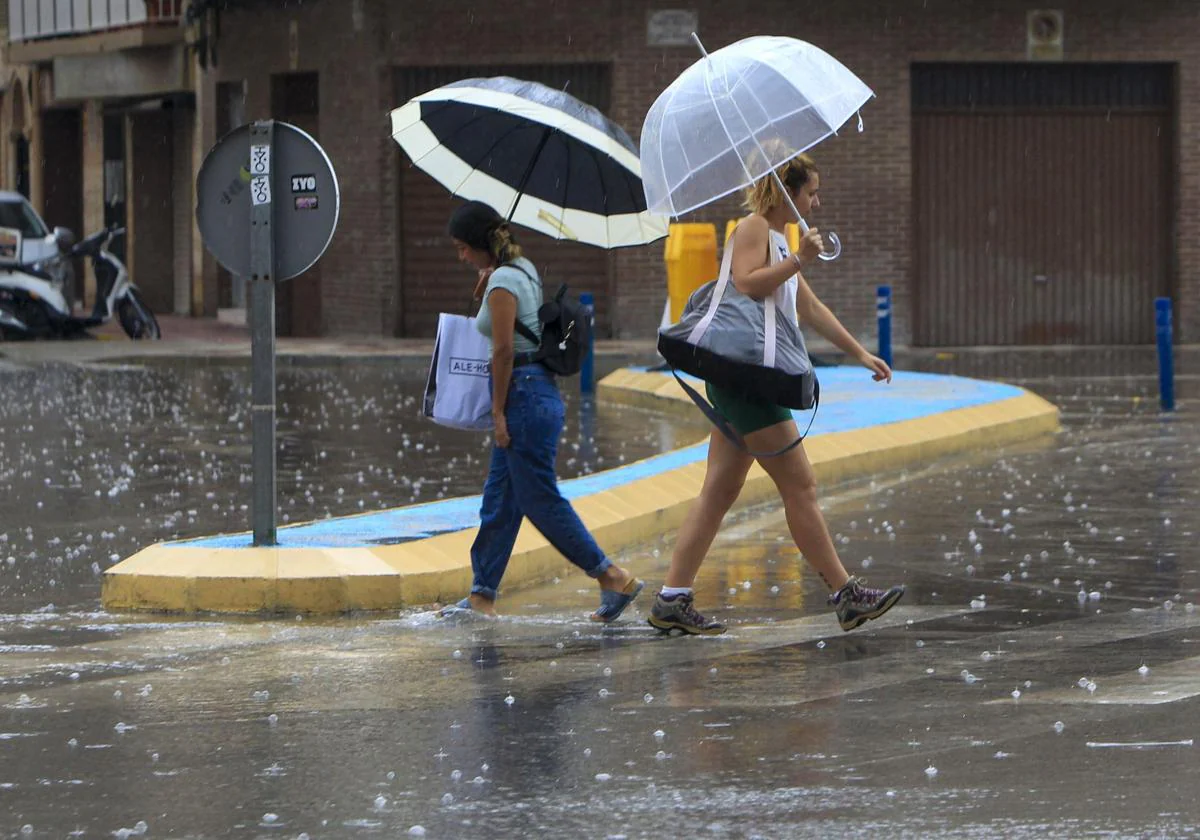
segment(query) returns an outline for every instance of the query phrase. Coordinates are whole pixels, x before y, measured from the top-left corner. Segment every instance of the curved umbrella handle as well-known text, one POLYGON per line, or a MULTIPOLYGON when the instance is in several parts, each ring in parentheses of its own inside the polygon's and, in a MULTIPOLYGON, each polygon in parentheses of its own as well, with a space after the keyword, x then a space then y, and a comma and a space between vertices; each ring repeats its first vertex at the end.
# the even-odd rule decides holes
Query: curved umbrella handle
MULTIPOLYGON (((842 246, 839 235, 832 231, 822 234, 832 247, 832 251, 824 251, 818 255, 821 260, 826 261, 836 260, 842 254, 842 246)), ((800 230, 802 235, 807 234, 809 226, 802 216, 797 212, 796 214, 800 230)), ((788 201, 792 201, 789 196, 788 201)))
POLYGON ((842 254, 842 246, 839 236, 834 232, 831 231, 822 235, 828 240, 832 247, 832 251, 824 251, 817 256, 822 260, 827 261, 835 260, 842 254))

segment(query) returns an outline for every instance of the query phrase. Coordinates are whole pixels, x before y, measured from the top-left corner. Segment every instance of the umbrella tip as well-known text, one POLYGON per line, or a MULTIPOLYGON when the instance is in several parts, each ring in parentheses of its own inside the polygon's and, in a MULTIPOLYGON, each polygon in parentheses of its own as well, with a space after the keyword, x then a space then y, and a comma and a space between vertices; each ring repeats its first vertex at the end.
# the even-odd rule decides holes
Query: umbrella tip
POLYGON ((691 37, 705 58, 709 57, 709 53, 705 48, 698 35, 696 32, 692 32, 691 37))

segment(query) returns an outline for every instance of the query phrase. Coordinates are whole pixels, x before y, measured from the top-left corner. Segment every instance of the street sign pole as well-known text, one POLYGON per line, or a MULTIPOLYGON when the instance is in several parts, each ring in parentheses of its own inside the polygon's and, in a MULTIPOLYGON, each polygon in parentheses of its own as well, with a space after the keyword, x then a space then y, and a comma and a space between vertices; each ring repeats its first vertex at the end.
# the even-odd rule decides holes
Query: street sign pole
POLYGON ((274 143, 274 121, 254 122, 250 128, 251 158, 250 271, 250 300, 252 355, 252 521, 254 546, 272 546, 276 544, 276 395, 275 372, 275 274, 273 216, 270 169, 274 143))
POLYGON ((320 259, 334 236, 340 211, 340 192, 333 166, 325 152, 311 136, 287 122, 268 120, 240 126, 222 138, 207 154, 198 175, 196 217, 205 246, 229 273, 249 280, 252 350, 251 369, 252 501, 250 514, 254 546, 277 545, 275 290, 277 285, 300 275, 320 259))

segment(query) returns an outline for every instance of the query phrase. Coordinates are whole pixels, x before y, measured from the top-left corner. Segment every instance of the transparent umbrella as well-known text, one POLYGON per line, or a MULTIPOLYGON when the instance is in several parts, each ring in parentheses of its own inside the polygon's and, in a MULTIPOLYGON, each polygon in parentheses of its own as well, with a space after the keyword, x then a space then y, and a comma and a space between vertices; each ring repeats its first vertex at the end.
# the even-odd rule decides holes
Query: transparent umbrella
MULTIPOLYGON (((704 56, 675 79, 657 98, 644 121, 640 146, 641 173, 649 213, 679 216, 748 186, 836 132, 875 94, 856 75, 827 53, 805 41, 781 36, 758 36, 745 39, 708 54, 694 33, 693 37, 704 56)), ((835 233, 826 235, 835 251, 821 255, 825 259, 835 259, 842 249, 835 233)), ((804 232, 809 228, 793 204, 792 208, 804 232)))

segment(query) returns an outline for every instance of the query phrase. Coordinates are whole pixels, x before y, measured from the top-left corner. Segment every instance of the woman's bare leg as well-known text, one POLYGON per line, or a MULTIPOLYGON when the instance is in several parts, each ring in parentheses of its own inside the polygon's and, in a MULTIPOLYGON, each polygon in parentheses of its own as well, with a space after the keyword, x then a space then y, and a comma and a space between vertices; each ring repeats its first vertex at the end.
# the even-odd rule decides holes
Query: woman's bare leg
MULTIPOLYGON (((782 455, 757 459, 776 485, 784 505, 788 526, 795 544, 807 561, 817 572, 831 591, 837 591, 849 581, 849 576, 839 557, 819 506, 815 475, 802 443, 782 455)), ((777 451, 796 439, 798 432, 795 421, 787 421, 745 436, 748 448, 757 451, 777 451)))
POLYGON ((720 528, 724 517, 738 497, 754 459, 715 430, 710 438, 706 476, 700 495, 687 514, 680 528, 664 584, 669 587, 686 588, 692 587, 700 567, 720 528))

